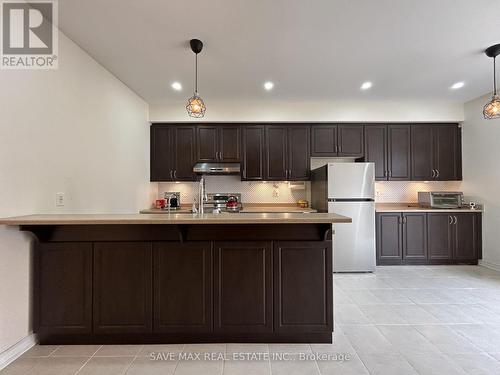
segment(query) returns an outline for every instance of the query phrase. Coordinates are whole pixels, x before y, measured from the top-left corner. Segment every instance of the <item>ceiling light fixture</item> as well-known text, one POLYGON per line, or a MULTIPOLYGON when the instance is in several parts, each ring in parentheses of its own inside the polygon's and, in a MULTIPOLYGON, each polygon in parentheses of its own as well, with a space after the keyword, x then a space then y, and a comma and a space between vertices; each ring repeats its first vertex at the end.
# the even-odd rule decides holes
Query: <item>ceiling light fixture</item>
POLYGON ((264 83, 264 86, 265 90, 269 91, 273 89, 274 87, 274 83, 270 81, 268 81, 264 83))
POLYGON ((173 82, 171 85, 172 88, 177 91, 181 91, 182 90, 182 86, 181 83, 177 82, 173 82))
POLYGON ((190 45, 191 49, 195 54, 195 82, 194 93, 192 97, 188 99, 188 102, 186 106, 186 109, 190 117, 200 118, 204 117, 206 109, 203 99, 198 95, 198 90, 197 83, 198 79, 197 56, 201 52, 203 48, 203 44, 201 40, 197 39, 190 39, 190 45))
POLYGON ((457 82, 453 84, 450 88, 454 90, 459 89, 463 87, 464 87, 465 83, 462 81, 458 82, 457 82))
POLYGON ((367 82, 362 83, 361 87, 359 88, 362 90, 366 90, 370 89, 373 85, 372 82, 367 81, 367 82))
POLYGON ((496 119, 500 118, 500 98, 497 94, 496 79, 496 58, 500 53, 500 44, 497 44, 490 47, 485 50, 485 54, 489 57, 493 58, 493 69, 494 89, 493 96, 491 100, 484 106, 483 111, 483 115, 485 119, 496 119))

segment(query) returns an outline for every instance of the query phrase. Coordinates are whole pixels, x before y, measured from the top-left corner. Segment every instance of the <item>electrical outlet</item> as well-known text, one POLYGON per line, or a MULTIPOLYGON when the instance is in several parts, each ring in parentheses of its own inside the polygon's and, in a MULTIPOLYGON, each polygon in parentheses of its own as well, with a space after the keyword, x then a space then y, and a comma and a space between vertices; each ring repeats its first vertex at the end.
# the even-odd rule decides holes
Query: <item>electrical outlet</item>
POLYGON ((57 193, 56 194, 56 205, 57 207, 61 207, 65 205, 65 194, 61 192, 57 193))

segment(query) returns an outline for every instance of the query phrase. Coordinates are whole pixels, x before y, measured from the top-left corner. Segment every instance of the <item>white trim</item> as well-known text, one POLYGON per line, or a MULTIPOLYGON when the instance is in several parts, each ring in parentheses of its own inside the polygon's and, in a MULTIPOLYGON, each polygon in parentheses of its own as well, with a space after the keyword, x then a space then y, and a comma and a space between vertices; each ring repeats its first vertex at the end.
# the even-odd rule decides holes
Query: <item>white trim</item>
POLYGON ((479 265, 495 270, 500 272, 500 264, 494 262, 482 260, 479 260, 479 265))
POLYGON ((6 367, 35 345, 37 343, 35 334, 31 334, 26 337, 3 352, 0 353, 0 371, 6 367))

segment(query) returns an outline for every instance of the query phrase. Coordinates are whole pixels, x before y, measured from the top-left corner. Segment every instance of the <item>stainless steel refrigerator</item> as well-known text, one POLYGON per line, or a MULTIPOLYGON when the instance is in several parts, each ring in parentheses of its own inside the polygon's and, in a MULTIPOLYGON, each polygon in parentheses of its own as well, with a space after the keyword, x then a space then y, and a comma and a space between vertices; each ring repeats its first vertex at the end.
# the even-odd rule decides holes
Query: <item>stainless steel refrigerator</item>
POLYGON ((334 224, 333 249, 333 272, 371 272, 375 271, 376 252, 375 247, 375 204, 374 163, 347 163, 337 162, 328 164, 312 171, 311 194, 312 207, 321 212, 331 212, 347 216, 353 219, 351 224, 334 224))

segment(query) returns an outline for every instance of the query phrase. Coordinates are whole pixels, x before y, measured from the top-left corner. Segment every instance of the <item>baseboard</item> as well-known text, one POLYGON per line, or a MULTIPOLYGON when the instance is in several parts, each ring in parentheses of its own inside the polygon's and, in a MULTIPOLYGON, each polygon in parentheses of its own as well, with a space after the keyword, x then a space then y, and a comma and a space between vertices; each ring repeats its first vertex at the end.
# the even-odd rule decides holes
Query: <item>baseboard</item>
POLYGON ((20 341, 0 354, 0 371, 6 367, 18 358, 24 353, 35 345, 37 341, 35 334, 31 334, 20 341))
POLYGON ((479 265, 495 270, 500 272, 500 264, 493 262, 487 261, 483 259, 481 260, 479 260, 479 265))

